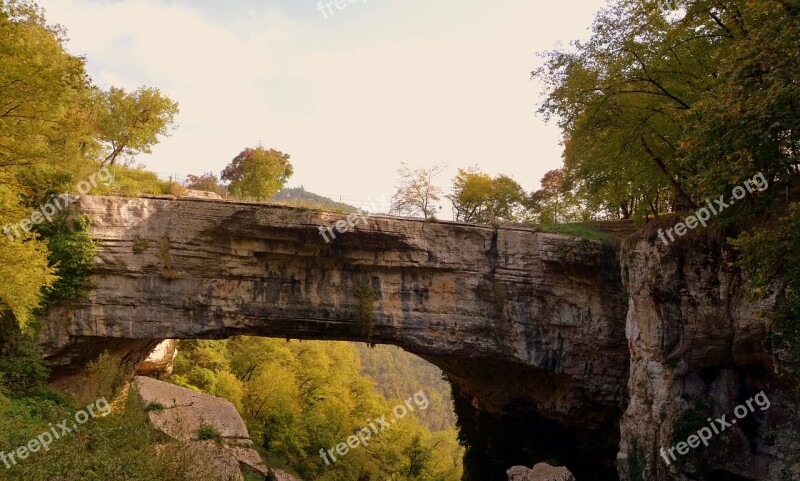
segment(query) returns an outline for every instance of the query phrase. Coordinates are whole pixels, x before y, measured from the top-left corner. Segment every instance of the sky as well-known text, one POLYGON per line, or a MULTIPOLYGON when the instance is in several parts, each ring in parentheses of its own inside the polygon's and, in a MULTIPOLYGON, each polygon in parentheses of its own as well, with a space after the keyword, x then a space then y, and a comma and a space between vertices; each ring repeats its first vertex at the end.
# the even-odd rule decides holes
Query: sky
MULTIPOLYGON (((413 168, 444 164, 448 167, 435 181, 448 193, 457 169, 476 165, 491 175, 509 174, 528 191, 536 189, 544 172, 561 166, 560 130, 535 113, 541 100, 541 88, 529 75, 543 60, 538 54, 587 36, 595 13, 606 3, 602 0, 335 0, 300 0, 40 0, 48 19, 67 28, 71 53, 86 57, 89 74, 100 88, 154 86, 181 105, 174 132, 136 161, 163 175, 213 172, 217 175, 243 148, 261 145, 290 154, 295 173, 287 187, 303 186, 308 190, 361 207, 393 194, 399 179, 397 171, 403 161, 413 168)), ((447 216, 451 208, 444 200, 442 212, 447 216)))

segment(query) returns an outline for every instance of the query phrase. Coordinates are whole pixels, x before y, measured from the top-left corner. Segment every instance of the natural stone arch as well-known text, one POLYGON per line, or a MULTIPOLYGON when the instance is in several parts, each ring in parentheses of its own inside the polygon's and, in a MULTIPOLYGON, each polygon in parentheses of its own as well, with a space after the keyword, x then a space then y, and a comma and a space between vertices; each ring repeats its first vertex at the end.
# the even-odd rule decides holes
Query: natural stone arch
POLYGON ((619 436, 617 422, 626 400, 628 353, 624 331, 625 308, 614 247, 598 242, 542 233, 516 226, 484 226, 375 216, 327 243, 318 231, 346 215, 262 204, 187 199, 82 197, 75 204, 77 212, 92 217, 91 231, 98 244, 94 291, 88 300, 52 309, 41 340, 56 376, 66 375, 106 348, 140 361, 160 339, 221 338, 239 334, 284 338, 357 341, 397 345, 441 367, 452 382, 463 433, 477 446, 466 468, 476 467, 475 479, 493 479, 515 464, 531 464, 535 457, 556 456, 581 479, 609 479, 619 436), (371 285, 376 297, 370 319, 358 314, 364 302, 358 286, 371 285))

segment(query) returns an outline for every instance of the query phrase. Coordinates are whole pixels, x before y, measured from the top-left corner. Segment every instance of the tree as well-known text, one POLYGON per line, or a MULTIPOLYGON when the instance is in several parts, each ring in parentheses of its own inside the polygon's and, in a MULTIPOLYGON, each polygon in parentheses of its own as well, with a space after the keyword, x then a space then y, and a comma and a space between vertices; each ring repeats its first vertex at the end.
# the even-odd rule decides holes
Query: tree
POLYGON ((261 200, 271 199, 286 183, 293 173, 293 167, 289 161, 290 156, 274 149, 266 149, 261 146, 254 148, 247 148, 237 155, 221 174, 223 180, 230 182, 230 192, 236 196, 261 200))
POLYGON ((103 165, 113 165, 121 155, 133 156, 140 153, 150 153, 152 146, 158 143, 158 135, 167 136, 174 124, 174 119, 179 111, 178 104, 162 94, 157 88, 141 87, 134 92, 127 94, 123 88, 112 87, 106 92, 96 91, 97 110, 96 119, 98 137, 105 147, 107 154, 102 162, 103 165))
POLYGON ((418 479, 427 467, 432 458, 432 450, 423 445, 419 436, 417 435, 412 438, 412 442, 402 451, 408 461, 408 466, 406 470, 406 473, 409 479, 418 479))
POLYGON ((522 208, 522 203, 525 197, 524 189, 510 177, 500 174, 493 179, 486 174, 474 167, 467 169, 461 169, 453 182, 453 194, 446 196, 452 201, 455 220, 459 221, 479 223, 492 223, 498 221, 518 221, 518 213, 522 208))
MULTIPOLYGON (((533 73, 545 86, 548 95, 540 110, 546 118, 557 117, 565 137, 566 178, 606 210, 624 217, 665 209, 683 209, 706 203, 705 199, 727 193, 735 185, 760 171, 770 180, 787 177, 800 170, 800 91, 795 83, 800 71, 799 62, 787 60, 797 51, 800 23, 796 1, 692 0, 676 20, 675 12, 666 15, 658 0, 617 0, 597 16, 592 37, 588 41, 573 43, 572 48, 548 53, 545 65, 533 73)), ((749 196, 749 205, 757 201, 749 196)))
POLYGON ((188 174, 184 184, 186 188, 197 190, 220 193, 219 180, 216 175, 211 172, 208 172, 201 175, 188 174))
POLYGON ((433 178, 442 172, 446 166, 440 165, 435 165, 429 168, 419 168, 413 170, 404 162, 398 172, 400 176, 400 183, 392 199, 391 212, 395 214, 414 216, 422 215, 426 220, 434 217, 436 210, 434 203, 440 200, 443 189, 433 184, 433 178))

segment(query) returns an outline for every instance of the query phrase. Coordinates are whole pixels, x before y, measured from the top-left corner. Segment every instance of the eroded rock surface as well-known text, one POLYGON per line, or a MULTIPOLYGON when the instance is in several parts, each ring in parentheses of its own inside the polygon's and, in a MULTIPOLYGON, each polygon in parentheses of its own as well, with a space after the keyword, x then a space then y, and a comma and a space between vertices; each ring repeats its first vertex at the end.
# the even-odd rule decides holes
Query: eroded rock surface
POLYGON ((724 249, 720 239, 697 235, 668 246, 655 239, 643 239, 629 245, 623 250, 623 277, 630 299, 627 321, 627 336, 631 351, 630 402, 621 424, 621 448, 618 454, 620 475, 623 480, 663 481, 697 479, 725 479, 745 481, 800 479, 797 463, 797 406, 786 397, 768 341, 769 322, 757 313, 770 306, 749 302, 746 284, 733 266, 731 253, 724 249), (758 407, 720 434, 714 434, 707 448, 703 444, 682 456, 662 458, 660 449, 667 450, 709 424, 707 418, 716 419, 723 415, 734 420, 734 409, 762 391, 768 396, 770 407, 765 410, 758 407))
POLYGON ((136 371, 137 375, 159 378, 171 375, 173 371, 173 364, 177 354, 176 344, 175 340, 168 339, 161 342, 151 351, 147 357, 139 366, 136 371))
POLYGON ((489 470, 477 476, 483 480, 503 480, 513 454, 502 438, 500 419, 514 419, 515 424, 550 430, 550 441, 527 448, 529 458, 556 456, 575 472, 585 471, 602 480, 599 468, 612 472, 618 437, 617 422, 626 402, 626 383, 629 364, 624 332, 625 310, 615 249, 599 243, 514 227, 481 226, 373 216, 326 243, 318 229, 348 219, 346 215, 279 206, 186 199, 83 197, 76 202, 76 211, 92 217, 91 232, 98 242, 95 290, 89 300, 53 310, 43 336, 44 350, 57 376, 78 368, 87 360, 84 352, 102 350, 112 342, 141 342, 149 347, 163 339, 218 338, 241 334, 287 338, 358 341, 398 345, 439 365, 451 379, 463 405, 485 416, 485 428, 474 433, 476 450, 491 452, 489 470), (370 285, 378 298, 368 319, 359 318, 360 299, 355 287, 370 285))
MULTIPOLYGON (((140 401, 148 412, 148 418, 151 425, 168 436, 179 441, 191 442, 194 449, 201 453, 207 453, 219 459, 219 464, 226 477, 237 478, 229 473, 230 458, 235 460, 239 469, 267 476, 271 470, 263 463, 259 454, 253 447, 246 425, 235 408, 229 401, 144 376, 136 376, 134 385, 140 401), (210 443, 200 436, 201 428, 211 427, 220 437, 219 441, 210 443)), ((239 471, 238 478, 243 477, 239 471)))

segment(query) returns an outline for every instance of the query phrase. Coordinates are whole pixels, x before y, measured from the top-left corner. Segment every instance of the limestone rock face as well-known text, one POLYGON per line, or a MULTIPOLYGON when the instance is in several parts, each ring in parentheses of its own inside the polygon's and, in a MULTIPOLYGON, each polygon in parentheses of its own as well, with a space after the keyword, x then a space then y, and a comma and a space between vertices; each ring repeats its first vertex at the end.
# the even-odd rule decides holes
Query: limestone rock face
POLYGON ((158 344, 147 357, 139 366, 137 370, 137 375, 160 378, 164 376, 168 376, 172 374, 174 361, 177 354, 176 344, 175 340, 167 339, 158 344))
POLYGON ((521 466, 517 466, 513 467, 507 471, 508 477, 508 481, 577 481, 568 469, 564 467, 554 467, 546 463, 538 463, 531 469, 521 466))
POLYGON ((718 240, 702 236, 666 246, 658 240, 642 239, 624 247, 622 254, 623 281, 630 296, 626 333, 631 353, 630 402, 621 423, 621 444, 618 456, 620 479, 654 481, 697 479, 695 474, 703 470, 719 479, 766 480, 800 479, 784 458, 796 445, 797 433, 790 420, 796 407, 786 398, 777 375, 767 336, 770 326, 758 313, 768 307, 747 301, 747 287, 730 263, 733 259, 718 240), (703 445, 667 463, 660 455, 660 448, 667 450, 709 424, 705 419, 726 415, 728 420, 734 418, 734 409, 763 390, 771 406, 765 411, 757 407, 744 418, 711 439, 707 448, 703 445), (795 446, 780 452, 777 445, 792 446, 793 435, 795 446))
MULTIPOLYGON (((94 281, 97 287, 87 301, 54 308, 41 338, 46 356, 56 376, 75 370, 88 360, 86 352, 103 352, 114 341, 123 346, 138 342, 150 348, 163 339, 218 338, 241 334, 284 338, 357 341, 397 345, 442 367, 469 408, 502 418, 512 406, 525 406, 519 415, 545 429, 565 429, 565 434, 534 448, 542 460, 555 448, 563 462, 614 468, 611 453, 619 442, 616 422, 625 406, 629 362, 624 330, 625 309, 615 248, 600 243, 510 226, 493 227, 377 216, 359 217, 282 206, 192 199, 86 197, 78 198, 74 212, 91 216, 91 231, 98 244, 94 281), (358 286, 371 286, 377 297, 368 320, 357 314, 365 299, 356 294, 358 286), (319 231, 338 222, 346 232, 323 238, 319 231)), ((489 437, 505 433, 475 433, 478 449, 499 449, 489 437)), ((494 477, 505 477, 507 453, 495 453, 494 477)), ((580 467, 567 464, 577 475, 580 467)))
MULTIPOLYGON (((262 461, 258 453, 254 448, 245 424, 233 405, 228 401, 147 377, 137 376, 134 383, 139 399, 144 407, 159 405, 163 409, 150 409, 148 413, 149 422, 155 428, 174 439, 187 442, 192 441, 192 447, 202 453, 208 453, 218 459, 223 473, 227 477, 237 478, 235 475, 229 476, 229 459, 236 460, 237 470, 242 469, 267 476, 269 469, 262 461), (205 425, 212 426, 221 437, 221 443, 203 441, 198 438, 200 428, 205 425)), ((243 475, 239 471, 238 480, 243 475)))

